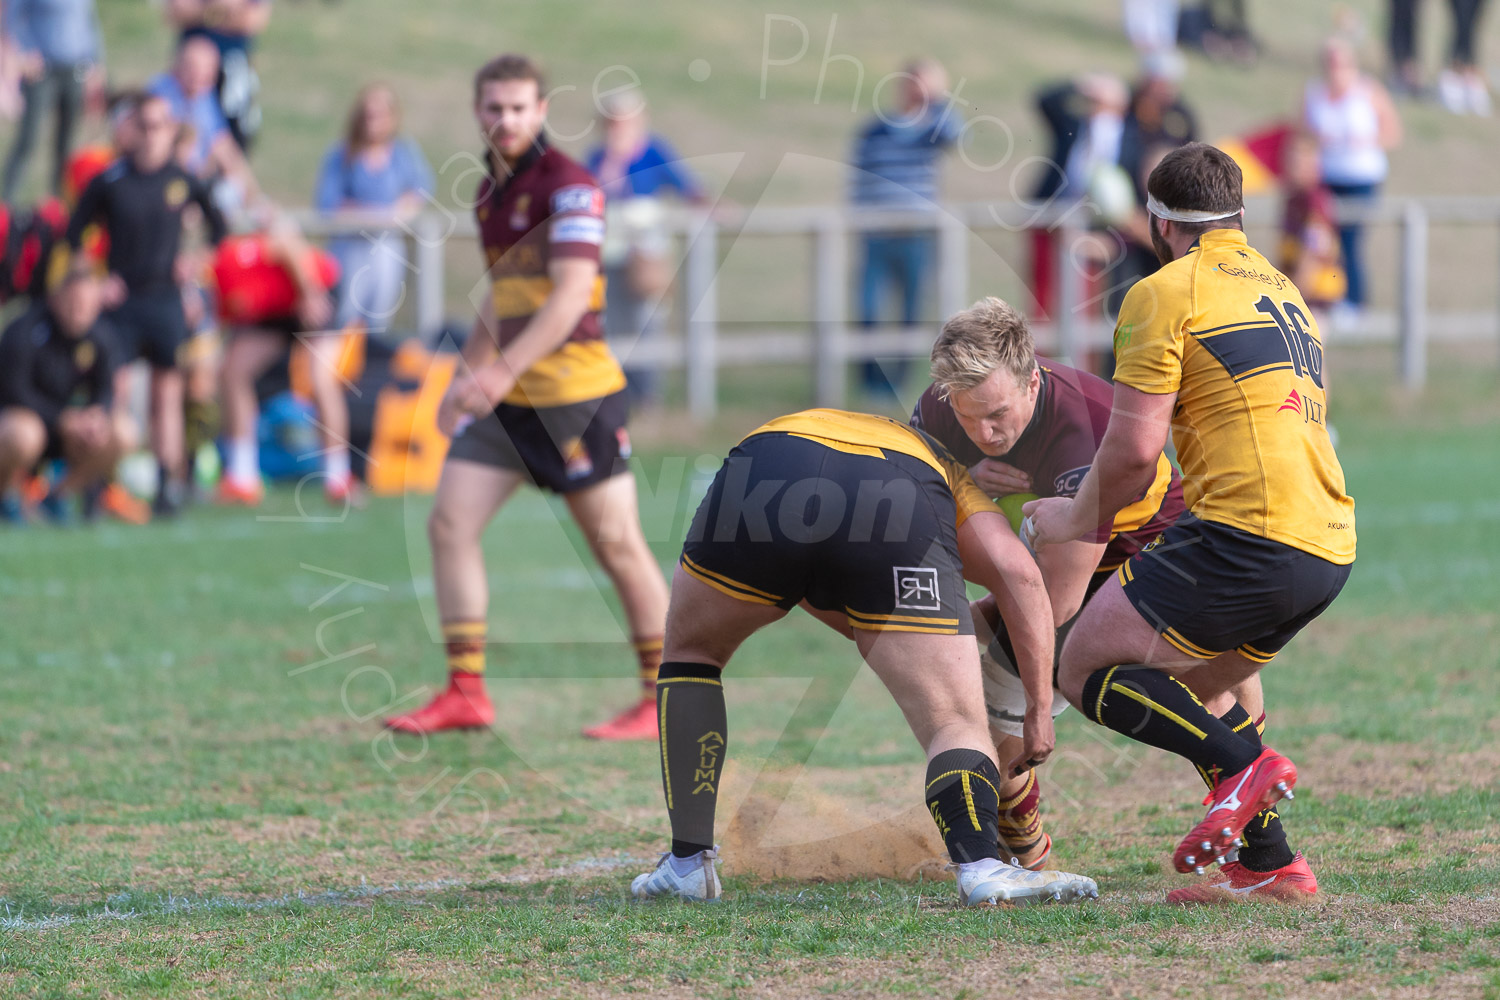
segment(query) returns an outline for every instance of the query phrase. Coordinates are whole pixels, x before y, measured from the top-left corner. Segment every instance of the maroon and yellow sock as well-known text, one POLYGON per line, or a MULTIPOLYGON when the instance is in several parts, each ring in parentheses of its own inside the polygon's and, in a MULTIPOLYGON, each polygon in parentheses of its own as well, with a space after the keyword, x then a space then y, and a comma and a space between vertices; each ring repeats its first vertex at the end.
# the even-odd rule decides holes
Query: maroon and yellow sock
POLYGON ((485 669, 485 646, 487 626, 486 621, 456 621, 444 623, 442 627, 447 663, 451 673, 481 675, 485 669))
POLYGON ((663 640, 661 636, 633 639, 633 645, 638 661, 638 668, 644 698, 655 698, 658 674, 662 660, 663 640))
POLYGON ((1040 804, 1040 793, 1039 784, 1034 770, 1027 773, 1024 784, 1020 792, 999 802, 998 831, 1002 852, 1009 851, 1006 857, 1016 857, 1023 866, 1036 859, 1032 856, 1044 846, 1044 830, 1039 808, 1040 804))

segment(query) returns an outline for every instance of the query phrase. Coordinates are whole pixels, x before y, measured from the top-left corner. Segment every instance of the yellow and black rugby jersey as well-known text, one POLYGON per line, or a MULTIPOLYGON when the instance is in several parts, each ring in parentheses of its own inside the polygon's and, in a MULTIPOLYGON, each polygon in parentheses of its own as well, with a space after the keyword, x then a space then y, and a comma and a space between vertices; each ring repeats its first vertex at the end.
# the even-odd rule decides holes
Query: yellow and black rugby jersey
POLYGON ((748 434, 745 439, 768 433, 782 433, 807 439, 842 452, 884 458, 887 450, 917 458, 928 464, 943 477, 955 499, 957 510, 957 524, 962 525, 971 514, 985 511, 998 512, 998 508, 974 482, 968 471, 944 446, 928 435, 903 423, 882 416, 831 409, 811 409, 776 418, 748 434))
POLYGON ((1328 436, 1321 338, 1308 306, 1291 281, 1248 244, 1242 231, 1223 229, 1206 232, 1189 252, 1135 285, 1125 296, 1115 333, 1116 381, 1151 394, 1177 393, 1172 433, 1183 475, 1185 501, 1199 519, 1226 524, 1343 565, 1354 561, 1356 544, 1354 506, 1328 436))

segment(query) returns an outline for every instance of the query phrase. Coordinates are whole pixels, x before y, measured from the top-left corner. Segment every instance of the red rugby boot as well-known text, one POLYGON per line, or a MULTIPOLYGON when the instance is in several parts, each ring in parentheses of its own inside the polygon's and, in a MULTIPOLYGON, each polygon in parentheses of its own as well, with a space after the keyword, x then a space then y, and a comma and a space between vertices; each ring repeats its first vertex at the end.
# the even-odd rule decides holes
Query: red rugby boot
POLYGON ((264 486, 260 481, 242 482, 225 474, 218 482, 215 494, 215 502, 222 506, 237 506, 254 507, 260 505, 264 498, 264 486))
POLYGON ((1173 866, 1177 872, 1202 874, 1208 865, 1223 858, 1237 843, 1245 827, 1256 814, 1283 797, 1290 799, 1297 779, 1297 770, 1291 761, 1267 747, 1250 765, 1236 774, 1221 779, 1207 801, 1209 809, 1205 817, 1179 844, 1173 855, 1173 866))
POLYGON ((412 734, 425 734, 449 730, 486 729, 494 722, 494 709, 485 689, 483 675, 453 672, 448 687, 424 707, 410 713, 385 720, 384 726, 392 731, 412 734))
POLYGON ((1287 904, 1307 902, 1318 894, 1317 880, 1300 851, 1288 865, 1267 872, 1257 872, 1246 868, 1237 861, 1226 863, 1209 883, 1190 886, 1173 890, 1167 894, 1167 902, 1178 905, 1208 905, 1233 903, 1243 901, 1260 901, 1287 904))
POLYGON ((642 740, 657 740, 659 736, 659 724, 655 697, 646 697, 609 721, 584 729, 582 734, 591 739, 613 741, 642 740))

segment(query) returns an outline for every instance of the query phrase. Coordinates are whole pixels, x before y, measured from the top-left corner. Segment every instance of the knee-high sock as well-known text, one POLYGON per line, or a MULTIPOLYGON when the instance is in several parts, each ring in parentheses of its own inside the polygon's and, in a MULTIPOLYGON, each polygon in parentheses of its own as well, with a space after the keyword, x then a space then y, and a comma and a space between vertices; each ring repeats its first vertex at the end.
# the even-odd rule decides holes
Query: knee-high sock
MULTIPOLYGON (((1274 805, 1256 815, 1246 827, 1243 836, 1244 844, 1239 853, 1239 862, 1252 871, 1271 871, 1291 863, 1294 856, 1274 805)), ((1220 719, 1243 740, 1252 746, 1258 755, 1263 745, 1262 738, 1265 715, 1258 721, 1252 721, 1247 711, 1237 702, 1220 719)), ((1217 782, 1210 780, 1211 775, 1200 771, 1212 792, 1217 782)))
POLYGON ((998 858, 997 834, 999 771, 984 751, 969 749, 951 749, 937 754, 927 765, 926 804, 943 837, 951 859, 956 863, 965 863, 987 858, 998 858))
POLYGON ((657 702, 664 792, 672 829, 672 855, 685 858, 712 847, 717 797, 727 739, 727 714, 719 668, 697 663, 667 662, 661 665, 657 681, 657 702))
POLYGON ((1173 676, 1144 665, 1130 664, 1101 669, 1088 678, 1083 689, 1082 705, 1087 714, 1103 725, 1137 741, 1183 756, 1207 773, 1235 774, 1253 763, 1259 752, 1206 710, 1191 691, 1173 676))

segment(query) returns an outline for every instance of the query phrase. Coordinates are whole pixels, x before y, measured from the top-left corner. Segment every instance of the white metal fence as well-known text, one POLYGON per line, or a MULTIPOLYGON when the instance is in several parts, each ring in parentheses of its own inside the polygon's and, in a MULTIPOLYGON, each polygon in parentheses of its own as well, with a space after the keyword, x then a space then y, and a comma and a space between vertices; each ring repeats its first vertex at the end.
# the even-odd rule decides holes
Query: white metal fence
MULTIPOLYGON (((858 328, 847 315, 853 277, 850 251, 860 233, 912 231, 935 233, 937 252, 935 270, 938 314, 946 316, 970 303, 971 236, 995 230, 1017 233, 1044 226, 1057 234, 1055 320, 1035 325, 1039 345, 1062 361, 1109 346, 1112 330, 1098 299, 1086 300, 1085 278, 1073 250, 1089 231, 1089 214, 1078 209, 1044 211, 1018 203, 947 204, 934 212, 857 212, 838 206, 756 208, 753 212, 715 213, 685 210, 669 214, 666 224, 682 246, 671 329, 655 341, 638 343, 630 355, 630 366, 685 370, 688 410, 696 417, 712 416, 718 406, 720 369, 756 364, 812 364, 814 404, 839 407, 846 399, 845 379, 851 361, 927 356, 934 332, 931 326, 858 328), (759 329, 739 322, 726 334, 719 307, 720 267, 728 248, 743 237, 795 237, 810 241, 812 252, 807 279, 811 311, 798 330, 785 324, 759 329)), ((1341 217, 1362 221, 1373 231, 1394 225, 1399 243, 1395 276, 1395 312, 1370 312, 1354 327, 1324 332, 1331 341, 1396 341, 1400 379, 1411 388, 1425 384, 1429 330, 1458 341, 1500 337, 1500 298, 1494 311, 1434 310, 1428 301, 1430 228, 1436 224, 1486 227, 1500 238, 1500 198, 1425 197, 1387 198, 1374 203, 1340 205, 1341 217)), ((314 238, 365 234, 399 228, 407 236, 416 329, 428 337, 444 328, 446 283, 444 251, 449 240, 477 237, 471 217, 429 212, 399 226, 370 220, 333 220, 306 213, 300 220, 314 238)), ((1270 198, 1247 203, 1247 215, 1263 220, 1276 217, 1270 198)), ((1500 297, 1500 281, 1494 280, 1490 295, 1500 297)))

